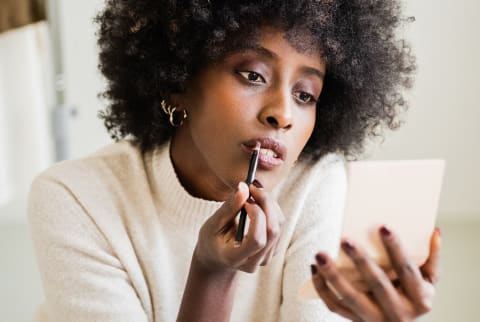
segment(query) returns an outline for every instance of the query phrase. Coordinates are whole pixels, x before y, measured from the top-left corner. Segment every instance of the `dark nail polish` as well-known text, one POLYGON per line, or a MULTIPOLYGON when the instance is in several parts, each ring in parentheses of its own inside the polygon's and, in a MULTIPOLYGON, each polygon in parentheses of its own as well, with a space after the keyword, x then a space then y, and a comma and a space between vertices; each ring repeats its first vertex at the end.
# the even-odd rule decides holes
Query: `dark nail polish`
POLYGON ((250 196, 247 200, 248 203, 251 204, 256 204, 255 200, 251 197, 250 196))
POLYGON ((313 264, 309 267, 311 267, 311 271, 312 275, 316 275, 317 273, 317 269, 315 265, 313 264))
POLYGON ((259 188, 263 188, 263 186, 256 178, 252 183, 255 187, 259 188))
POLYGON ((343 250, 349 255, 353 255, 355 253, 356 249, 351 243, 347 241, 343 241, 341 245, 343 250))
POLYGON ((315 257, 317 262, 321 265, 322 265, 322 266, 327 264, 327 257, 325 255, 318 253, 315 257))
POLYGON ((392 283, 395 288, 397 288, 401 286, 401 282, 400 279, 396 279, 392 280, 392 283))
POLYGON ((380 230, 381 235, 386 238, 391 237, 392 234, 390 230, 384 226, 382 226, 380 230))

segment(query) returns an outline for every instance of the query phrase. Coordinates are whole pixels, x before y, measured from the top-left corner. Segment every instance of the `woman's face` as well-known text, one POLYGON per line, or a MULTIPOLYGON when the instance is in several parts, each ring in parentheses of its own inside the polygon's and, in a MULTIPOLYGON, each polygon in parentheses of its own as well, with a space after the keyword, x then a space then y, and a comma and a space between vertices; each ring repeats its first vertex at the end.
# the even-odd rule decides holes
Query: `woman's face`
POLYGON ((262 145, 256 177, 265 188, 270 190, 283 179, 295 162, 312 133, 315 124, 316 104, 322 90, 325 65, 320 56, 320 51, 298 52, 285 38, 285 33, 271 29, 264 29, 254 47, 227 55, 223 60, 207 67, 195 79, 185 94, 174 99, 179 107, 188 111, 188 118, 175 132, 172 143, 172 159, 181 182, 190 193, 198 197, 214 200, 225 200, 226 196, 242 181, 246 179, 252 149, 258 140, 262 145))

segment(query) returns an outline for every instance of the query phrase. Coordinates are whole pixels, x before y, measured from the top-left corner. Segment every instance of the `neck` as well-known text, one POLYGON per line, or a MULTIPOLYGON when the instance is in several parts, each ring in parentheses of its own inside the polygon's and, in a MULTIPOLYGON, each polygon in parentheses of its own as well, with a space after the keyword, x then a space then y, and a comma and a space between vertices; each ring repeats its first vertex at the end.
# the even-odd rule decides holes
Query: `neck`
POLYGON ((188 131, 182 131, 178 128, 172 139, 170 154, 174 168, 180 182, 184 188, 190 195, 207 200, 218 201, 222 201, 226 200, 234 188, 227 185, 213 172, 207 164, 204 159, 198 157, 202 154, 196 150, 195 144, 187 143, 192 141, 188 131))

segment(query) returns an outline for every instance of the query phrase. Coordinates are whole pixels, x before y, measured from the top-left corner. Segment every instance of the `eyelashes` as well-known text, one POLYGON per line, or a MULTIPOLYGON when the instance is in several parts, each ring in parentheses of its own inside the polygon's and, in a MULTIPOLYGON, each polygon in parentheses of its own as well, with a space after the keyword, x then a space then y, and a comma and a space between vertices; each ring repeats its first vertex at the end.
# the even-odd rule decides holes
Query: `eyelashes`
POLYGON ((305 103, 316 103, 317 101, 313 95, 305 92, 301 92, 295 92, 293 95, 302 102, 305 103))
POLYGON ((266 83, 266 81, 264 77, 258 73, 253 71, 236 71, 237 73, 250 82, 257 83, 266 83))
MULTIPOLYGON (((265 79, 261 74, 254 71, 245 71, 235 70, 235 72, 248 82, 254 85, 258 85, 265 84, 267 83, 265 79)), ((314 95, 304 91, 296 91, 292 94, 295 98, 295 99, 304 104, 310 104, 318 102, 314 95)))

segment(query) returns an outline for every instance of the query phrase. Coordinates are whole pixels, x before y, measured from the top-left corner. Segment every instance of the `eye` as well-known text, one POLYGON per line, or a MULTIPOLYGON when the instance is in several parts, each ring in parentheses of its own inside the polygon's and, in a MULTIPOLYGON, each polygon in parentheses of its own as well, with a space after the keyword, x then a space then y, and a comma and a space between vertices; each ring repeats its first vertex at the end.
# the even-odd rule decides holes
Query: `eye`
POLYGON ((304 103, 311 103, 315 102, 316 104, 316 100, 314 96, 308 93, 304 92, 295 92, 294 95, 297 99, 304 103))
POLYGON ((264 83, 266 82, 262 75, 261 75, 258 73, 251 71, 237 71, 237 73, 250 82, 257 83, 264 83))

